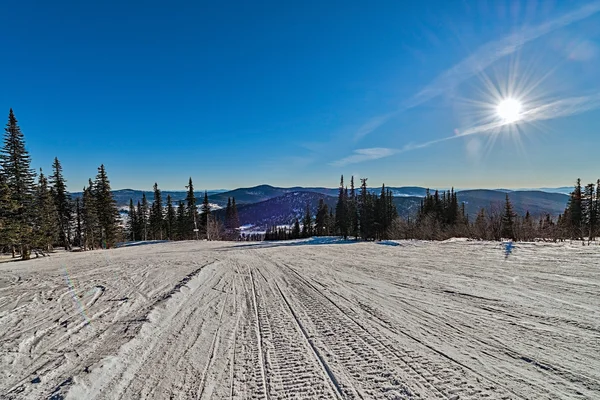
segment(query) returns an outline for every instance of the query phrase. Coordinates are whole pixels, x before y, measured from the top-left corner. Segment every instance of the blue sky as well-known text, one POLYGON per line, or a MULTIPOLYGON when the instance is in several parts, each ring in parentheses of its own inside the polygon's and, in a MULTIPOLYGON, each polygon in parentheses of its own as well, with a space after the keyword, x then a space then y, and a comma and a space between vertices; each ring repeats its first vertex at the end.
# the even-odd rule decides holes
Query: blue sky
POLYGON ((279 186, 337 186, 340 174, 368 177, 371 185, 450 187, 533 187, 570 185, 578 176, 587 182, 598 179, 597 161, 600 144, 600 3, 587 1, 365 1, 156 2, 152 1, 52 2, 24 0, 5 8, 1 28, 3 54, 0 110, 13 108, 22 128, 35 167, 48 170, 55 155, 62 161, 71 191, 80 189, 104 162, 114 188, 150 189, 155 180, 162 189, 182 189, 191 175, 197 188, 234 188, 266 183, 279 186), (522 103, 522 115, 517 123, 499 123, 495 105, 510 96, 522 103))

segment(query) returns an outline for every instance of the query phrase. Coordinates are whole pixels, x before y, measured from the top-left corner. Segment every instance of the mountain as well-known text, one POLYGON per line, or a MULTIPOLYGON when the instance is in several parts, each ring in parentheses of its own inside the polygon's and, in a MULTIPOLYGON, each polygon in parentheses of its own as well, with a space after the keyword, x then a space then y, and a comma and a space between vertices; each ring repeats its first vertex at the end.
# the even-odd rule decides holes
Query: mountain
MULTIPOLYGON (((534 216, 539 216, 548 213, 555 216, 563 212, 568 202, 569 196, 559 193, 551 193, 540 191, 513 191, 508 193, 509 198, 513 204, 514 210, 518 215, 523 215, 528 211, 534 216)), ((482 207, 488 210, 498 207, 501 212, 503 209, 507 192, 496 190, 480 190, 468 190, 456 192, 459 202, 464 202, 466 211, 473 218, 482 207)))
MULTIPOLYGON (((291 225, 296 217, 301 219, 304 214, 307 203, 310 204, 311 212, 313 218, 316 213, 320 199, 324 200, 328 207, 335 207, 338 198, 310 191, 291 191, 277 197, 255 203, 242 204, 238 206, 238 214, 241 225, 252 225, 256 228, 266 228, 270 226, 281 225, 291 225)), ((218 217, 224 217, 224 210, 220 210, 214 213, 218 217)))

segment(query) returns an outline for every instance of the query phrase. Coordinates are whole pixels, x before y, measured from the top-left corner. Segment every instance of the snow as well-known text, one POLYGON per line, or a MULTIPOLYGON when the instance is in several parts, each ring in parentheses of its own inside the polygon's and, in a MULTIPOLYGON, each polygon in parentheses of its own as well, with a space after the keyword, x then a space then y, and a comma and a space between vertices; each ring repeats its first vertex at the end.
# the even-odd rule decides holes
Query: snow
POLYGON ((443 242, 397 241, 363 243, 328 237, 281 242, 229 243, 221 242, 171 242, 78 253, 61 252, 45 258, 0 264, 0 398, 15 399, 43 398, 98 399, 128 398, 221 399, 274 398, 387 399, 422 398, 467 399, 600 398, 600 246, 573 244, 519 243, 507 260, 498 243, 452 240, 443 242))

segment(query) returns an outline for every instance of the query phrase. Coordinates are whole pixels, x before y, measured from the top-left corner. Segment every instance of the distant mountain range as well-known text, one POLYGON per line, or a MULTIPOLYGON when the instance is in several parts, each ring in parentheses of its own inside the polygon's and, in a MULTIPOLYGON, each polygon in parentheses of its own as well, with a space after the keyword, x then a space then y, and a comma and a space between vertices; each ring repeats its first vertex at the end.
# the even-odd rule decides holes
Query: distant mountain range
MULTIPOLYGON (((254 187, 237 189, 228 191, 209 191, 209 200, 216 208, 226 206, 228 198, 235 197, 241 224, 263 228, 274 225, 290 225, 295 218, 301 218, 308 203, 314 216, 320 199, 324 200, 329 207, 336 207, 338 188, 310 187, 301 187, 283 188, 266 185, 260 185, 254 187)), ((534 217, 548 213, 554 216, 564 212, 569 196, 563 192, 571 193, 571 188, 563 188, 551 188, 544 190, 525 190, 489 189, 462 190, 457 192, 458 201, 465 204, 465 210, 472 220, 481 208, 489 210, 495 208, 502 209, 507 193, 517 213, 523 216, 528 210, 534 217)), ((422 187, 389 187, 393 194, 398 213, 403 217, 412 216, 417 213, 427 189, 422 187)), ((126 207, 133 198, 135 205, 144 192, 140 190, 124 189, 112 191, 119 207, 126 207)), ((180 200, 186 200, 186 191, 163 191, 163 201, 169 194, 175 204, 180 200)), ((204 191, 198 191, 194 193, 199 200, 204 196, 204 191)), ((148 200, 152 201, 153 191, 145 191, 148 200)), ((370 192, 380 193, 381 188, 369 188, 370 192)), ((225 211, 216 209, 214 214, 221 215, 225 211)), ((75 197, 81 196, 80 192, 71 194, 75 197)))

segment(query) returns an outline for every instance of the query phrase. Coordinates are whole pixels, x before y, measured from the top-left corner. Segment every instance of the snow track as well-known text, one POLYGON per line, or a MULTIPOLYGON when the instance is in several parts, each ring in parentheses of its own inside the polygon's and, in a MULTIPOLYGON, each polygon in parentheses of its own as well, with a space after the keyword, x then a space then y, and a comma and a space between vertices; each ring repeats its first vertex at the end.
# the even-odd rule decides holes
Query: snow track
POLYGON ((507 261, 495 244, 453 241, 441 243, 402 242, 397 247, 370 243, 307 246, 304 242, 243 244, 183 242, 155 244, 100 252, 57 254, 45 259, 3 264, 0 268, 0 398, 97 399, 398 399, 591 399, 600 397, 600 269, 600 247, 567 245, 521 244, 507 261))

